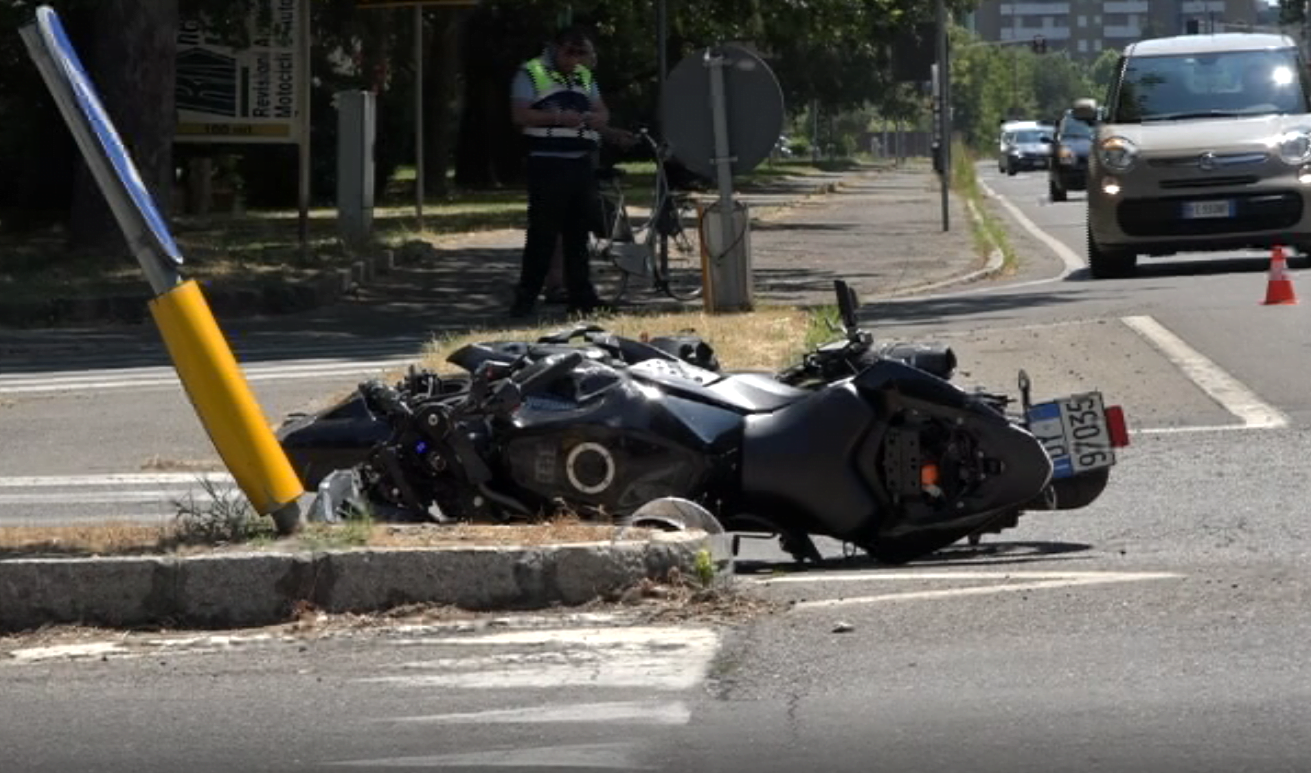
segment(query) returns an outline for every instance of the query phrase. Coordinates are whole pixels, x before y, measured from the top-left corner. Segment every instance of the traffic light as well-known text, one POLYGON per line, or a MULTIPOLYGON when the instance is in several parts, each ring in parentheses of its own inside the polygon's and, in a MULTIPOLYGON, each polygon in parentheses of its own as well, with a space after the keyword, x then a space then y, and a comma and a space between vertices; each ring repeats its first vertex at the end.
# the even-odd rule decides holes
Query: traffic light
POLYGON ((1035 53, 1042 54, 1047 52, 1047 42, 1044 36, 1036 34, 1031 42, 1031 50, 1035 53))

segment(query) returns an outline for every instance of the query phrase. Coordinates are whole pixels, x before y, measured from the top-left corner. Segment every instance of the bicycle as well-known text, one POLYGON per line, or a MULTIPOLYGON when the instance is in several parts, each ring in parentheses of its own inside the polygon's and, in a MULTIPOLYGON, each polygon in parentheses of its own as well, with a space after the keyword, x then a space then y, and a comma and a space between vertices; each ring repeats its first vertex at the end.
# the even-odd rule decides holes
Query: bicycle
POLYGON ((649 280, 651 289, 678 301, 693 301, 702 294, 702 271, 699 251, 684 227, 684 218, 696 218, 695 204, 690 194, 672 191, 665 166, 670 154, 667 145, 658 141, 644 128, 635 133, 650 149, 655 160, 655 180, 653 201, 649 215, 634 228, 622 184, 627 173, 617 167, 598 169, 599 209, 598 225, 589 234, 589 259, 601 258, 608 262, 610 271, 598 276, 598 291, 611 303, 618 303, 628 291, 630 279, 635 277, 649 280))

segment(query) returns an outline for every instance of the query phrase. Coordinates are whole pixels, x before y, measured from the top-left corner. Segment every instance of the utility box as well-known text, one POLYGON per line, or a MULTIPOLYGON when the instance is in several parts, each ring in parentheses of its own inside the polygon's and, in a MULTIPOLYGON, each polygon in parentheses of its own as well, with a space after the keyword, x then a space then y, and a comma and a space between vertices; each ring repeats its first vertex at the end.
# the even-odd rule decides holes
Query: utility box
POLYGON ((745 203, 735 200, 731 217, 732 241, 726 245, 720 202, 717 200, 698 205, 704 285, 703 292, 704 306, 708 312, 750 311, 753 307, 753 269, 750 245, 750 222, 749 209, 745 203))
POLYGON ((338 92, 334 97, 338 113, 337 199, 339 235, 348 245, 366 244, 371 234, 374 205, 375 175, 376 95, 371 91, 354 90, 338 92))

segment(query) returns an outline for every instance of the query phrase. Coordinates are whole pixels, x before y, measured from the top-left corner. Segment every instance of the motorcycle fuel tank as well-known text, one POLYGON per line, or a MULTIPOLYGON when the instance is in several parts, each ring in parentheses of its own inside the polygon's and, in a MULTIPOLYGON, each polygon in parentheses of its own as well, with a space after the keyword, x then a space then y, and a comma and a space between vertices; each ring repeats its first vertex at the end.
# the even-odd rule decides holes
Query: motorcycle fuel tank
POLYGON ((509 426, 499 429, 503 442, 502 460, 520 496, 526 493, 548 501, 561 498, 616 515, 625 515, 655 498, 673 496, 696 500, 704 496, 717 476, 724 474, 727 459, 737 447, 742 429, 742 418, 730 411, 669 395, 598 363, 585 363, 546 392, 526 397, 509 426))

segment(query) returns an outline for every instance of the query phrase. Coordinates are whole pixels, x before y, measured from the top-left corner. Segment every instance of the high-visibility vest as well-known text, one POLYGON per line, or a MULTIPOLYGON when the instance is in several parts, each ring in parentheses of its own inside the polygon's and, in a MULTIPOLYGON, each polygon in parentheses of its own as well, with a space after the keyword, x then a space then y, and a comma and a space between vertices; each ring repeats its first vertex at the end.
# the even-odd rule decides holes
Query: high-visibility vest
MULTIPOLYGON (((548 109, 570 110, 580 113, 588 112, 592 105, 590 94, 593 86, 593 76, 589 68, 579 64, 573 74, 567 75, 547 65, 540 56, 522 65, 534 87, 534 100, 531 106, 535 109, 548 109)), ((596 149, 600 140, 599 133, 592 129, 581 127, 547 126, 528 126, 522 130, 528 139, 529 151, 567 152, 572 151, 591 151, 596 149)))

